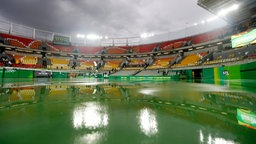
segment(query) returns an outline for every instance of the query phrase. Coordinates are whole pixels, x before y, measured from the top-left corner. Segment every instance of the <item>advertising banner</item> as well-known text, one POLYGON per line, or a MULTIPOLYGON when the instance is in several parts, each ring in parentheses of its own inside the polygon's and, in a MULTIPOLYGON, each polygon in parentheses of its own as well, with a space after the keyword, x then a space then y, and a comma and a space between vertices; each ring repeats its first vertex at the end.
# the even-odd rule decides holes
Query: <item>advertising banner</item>
POLYGON ((256 43, 256 29, 252 29, 252 30, 247 31, 231 36, 232 48, 235 48, 244 46, 249 44, 253 44, 256 43))
POLYGON ((237 110, 237 114, 238 124, 241 125, 245 126, 249 128, 256 129, 256 114, 250 111, 241 109, 238 108, 237 110))

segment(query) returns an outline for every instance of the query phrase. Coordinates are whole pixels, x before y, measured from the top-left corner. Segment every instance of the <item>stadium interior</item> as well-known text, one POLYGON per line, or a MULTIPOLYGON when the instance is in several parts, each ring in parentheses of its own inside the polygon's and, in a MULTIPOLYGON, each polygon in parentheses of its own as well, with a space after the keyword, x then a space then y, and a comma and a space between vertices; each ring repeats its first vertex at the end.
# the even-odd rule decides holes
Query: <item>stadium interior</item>
POLYGON ((70 42, 66 45, 61 45, 57 44, 53 41, 49 41, 34 39, 3 32, 0 34, 1 44, 1 58, 0 65, 4 67, 26 68, 52 70, 68 71, 78 74, 76 75, 93 74, 104 74, 104 76, 114 76, 118 75, 129 76, 139 76, 143 75, 152 76, 160 76, 164 73, 158 71, 166 71, 163 75, 168 75, 170 70, 176 70, 199 67, 213 67, 217 65, 225 65, 231 63, 243 63, 244 61, 249 59, 254 60, 256 55, 255 44, 249 44, 233 47, 232 46, 231 36, 242 33, 248 32, 256 28, 256 18, 252 17, 231 26, 196 35, 173 40, 141 45, 128 46, 76 46, 70 42))
MULTIPOLYGON (((91 44, 84 41, 84 36, 80 35, 76 36, 82 38, 83 43, 76 43, 71 36, 37 29, 5 21, 0 19, 0 78, 1 82, 0 95, 0 143, 40 143, 62 143, 89 144, 108 143, 112 144, 119 143, 123 144, 128 143, 179 143, 222 144, 255 143, 256 137, 256 98, 256 0, 198 0, 197 5, 228 22, 226 26, 190 35, 186 33, 178 38, 155 41, 157 36, 152 34, 146 43, 133 43, 134 37, 116 38, 102 38, 95 44, 91 44), (238 9, 236 2, 240 4, 238 9), (125 41, 119 44, 119 40, 125 41), (104 39, 109 41, 104 43, 104 39)), ((208 22, 204 21, 201 25, 207 26, 208 22)))

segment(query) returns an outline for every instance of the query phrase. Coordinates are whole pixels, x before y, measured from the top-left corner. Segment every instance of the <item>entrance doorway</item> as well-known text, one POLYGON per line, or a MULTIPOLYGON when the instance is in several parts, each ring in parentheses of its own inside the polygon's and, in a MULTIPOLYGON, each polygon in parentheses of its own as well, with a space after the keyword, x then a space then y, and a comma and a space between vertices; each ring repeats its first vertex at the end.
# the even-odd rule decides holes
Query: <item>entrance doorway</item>
POLYGON ((201 82, 202 76, 202 69, 194 69, 193 71, 192 69, 192 73, 193 81, 196 82, 201 82))

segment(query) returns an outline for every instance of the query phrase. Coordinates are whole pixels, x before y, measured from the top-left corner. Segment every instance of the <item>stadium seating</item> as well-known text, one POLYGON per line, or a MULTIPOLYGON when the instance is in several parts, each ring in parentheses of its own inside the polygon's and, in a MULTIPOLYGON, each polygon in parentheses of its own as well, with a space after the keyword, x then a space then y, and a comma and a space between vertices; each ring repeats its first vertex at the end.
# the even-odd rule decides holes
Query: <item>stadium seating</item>
POLYGON ((145 64, 145 59, 131 59, 128 66, 126 67, 143 67, 145 64))
POLYGON ((15 55, 13 54, 12 56, 14 60, 13 66, 18 67, 33 68, 37 67, 38 59, 38 57, 37 56, 29 55, 25 56, 23 55, 19 55, 15 54, 15 55))
MULTIPOLYGON (((232 50, 228 51, 225 47, 230 45, 230 39, 223 40, 223 36, 227 33, 231 34, 238 31, 244 27, 248 28, 253 24, 245 23, 232 28, 233 32, 227 32, 231 29, 220 29, 190 37, 167 41, 159 43, 137 45, 135 46, 112 46, 108 47, 98 46, 63 46, 55 45, 51 42, 44 42, 41 41, 8 34, 0 33, 0 36, 12 46, 23 48, 37 49, 41 47, 42 43, 46 43, 48 50, 56 52, 72 53, 67 55, 71 57, 55 57, 47 52, 47 56, 51 56, 50 60, 52 64, 46 67, 50 69, 61 69, 66 70, 70 69, 69 64, 71 58, 74 54, 73 53, 87 54, 94 59, 98 58, 104 61, 104 66, 96 70, 108 71, 114 69, 118 69, 124 58, 122 54, 132 51, 143 55, 127 55, 127 61, 126 65, 122 65, 124 70, 133 70, 137 71, 145 68, 149 70, 153 69, 170 68, 169 64, 174 58, 169 55, 168 58, 160 58, 162 54, 166 57, 168 53, 173 54, 183 51, 186 56, 183 60, 177 59, 174 62, 180 62, 172 67, 181 67, 198 65, 198 60, 205 58, 199 64, 219 64, 225 62, 233 62, 241 59, 241 57, 252 58, 256 57, 253 52, 242 55, 247 51, 240 51, 241 55, 237 55, 236 53, 232 53, 232 50), (155 57, 154 63, 152 65, 145 67, 148 57, 155 57), (109 60, 112 58, 117 59, 110 56, 114 54, 120 54, 120 60, 109 60), (148 53, 154 51, 154 48, 160 48, 160 53, 148 53), (209 52, 211 52, 211 59, 205 57, 209 52), (192 44, 192 49, 188 49, 184 47, 192 44), (214 50, 221 50, 221 54, 216 56, 217 51, 214 50), (222 45, 212 40, 221 40, 222 45), (103 53, 107 55, 94 55, 97 54, 103 54, 103 53), (206 48, 208 52, 203 52, 206 48), (210 41, 212 43, 204 43, 210 41), (188 54, 191 52, 196 54, 188 54), (200 49, 201 45, 203 49, 200 49), (163 52, 165 51, 171 51, 169 52, 163 52)), ((20 67, 37 68, 37 64, 40 60, 39 56, 32 54, 25 56, 29 51, 25 50, 21 50, 14 52, 12 51, 16 48, 2 48, 11 53, 16 53, 11 56, 14 60, 13 66, 20 67)), ((79 60, 79 64, 77 63, 76 69, 81 70, 94 70, 95 66, 95 60, 79 60)), ((77 54, 79 59, 83 57, 83 56, 77 54)), ((41 53, 41 51, 37 51, 37 55, 41 53)), ((1 66, 5 66, 2 61, 1 66)))
POLYGON ((147 69, 157 69, 164 68, 168 68, 170 63, 174 58, 175 57, 168 57, 166 58, 156 58, 154 63, 153 64, 153 65, 147 67, 147 69))
POLYGON ((23 48, 27 48, 38 49, 39 47, 42 43, 40 40, 36 40, 28 38, 21 37, 8 34, 3 34, 2 32, 1 37, 7 40, 11 46, 19 47, 23 48))
POLYGON ((209 53, 207 52, 200 52, 202 53, 198 53, 200 58, 201 59, 207 55, 209 53))
POLYGON ((51 64, 53 64, 49 66, 48 64, 47 68, 54 69, 61 69, 66 70, 71 68, 68 66, 69 62, 69 60, 64 58, 50 58, 51 64))
POLYGON ((185 46, 186 43, 191 41, 191 37, 186 37, 188 38, 184 38, 170 41, 162 42, 160 45, 160 50, 163 51, 170 50, 175 48, 179 48, 183 46, 185 46))
POLYGON ((220 30, 216 30, 209 32, 205 33, 194 36, 193 36, 192 40, 193 38, 192 43, 194 44, 198 44, 202 43, 216 39, 217 39, 225 34, 226 31, 223 29, 218 29, 220 30))
POLYGON ((165 51, 170 50, 174 48, 173 45, 174 44, 170 44, 160 49, 163 51, 165 51))
MULTIPOLYGON (((192 39, 192 43, 195 44, 203 43, 204 42, 218 38, 218 36, 224 33, 223 30, 217 30, 208 33, 197 35, 192 38, 183 38, 181 39, 164 42, 160 44, 155 44, 157 43, 151 44, 146 44, 132 47, 133 51, 137 53, 141 53, 152 52, 152 51, 155 47, 159 45, 161 51, 169 50, 173 48, 179 48, 183 46, 184 46, 184 44, 192 39)), ((1 36, 9 41, 10 45, 18 47, 26 48, 37 49, 42 45, 42 41, 25 38, 8 34, 1 34, 1 36)), ((101 52, 104 48, 105 47, 79 46, 75 46, 77 47, 71 46, 64 46, 54 45, 48 42, 47 45, 50 49, 51 51, 62 52, 67 52, 69 53, 76 49, 80 50, 78 51, 85 54, 95 54, 101 52)), ((111 47, 107 48, 107 54, 123 54, 131 48, 127 46, 123 46, 125 47, 111 47)))
POLYGON ((107 48, 107 54, 125 54, 127 51, 128 50, 117 47, 111 47, 107 48))
POLYGON ((134 52, 139 53, 153 52, 151 51, 158 45, 156 44, 145 44, 147 45, 142 45, 136 46, 132 48, 134 51, 134 52))
POLYGON ((128 51, 132 48, 130 46, 117 46, 120 48, 128 51))
POLYGON ((34 49, 39 49, 41 47, 42 43, 42 41, 36 40, 34 41, 32 41, 28 46, 29 48, 34 49))
POLYGON ((197 61, 201 59, 200 58, 199 54, 191 54, 187 56, 178 64, 175 64, 174 67, 179 67, 190 66, 197 65, 197 61))
POLYGON ((21 58, 25 56, 14 54, 16 55, 13 55, 14 60, 14 64, 21 64, 21 58))
POLYGON ((108 70, 119 69, 120 63, 121 65, 122 60, 105 60, 104 63, 105 63, 103 68, 101 69, 104 70, 108 70))
POLYGON ((47 46, 50 47, 50 51, 57 52, 61 51, 60 50, 51 45, 47 43, 47 46))
POLYGON ((99 47, 101 46, 96 47, 90 46, 76 46, 76 50, 77 48, 81 53, 86 54, 94 54, 98 53, 105 48, 103 47, 99 47))
POLYGON ((74 48, 71 46, 65 46, 55 45, 48 43, 47 45, 52 49, 50 50, 62 52, 67 52, 68 53, 72 52, 74 48))
POLYGON ((92 70, 94 68, 95 64, 94 65, 94 60, 80 60, 80 66, 76 68, 78 69, 81 70, 92 70))
POLYGON ((11 46, 19 47, 22 48, 26 48, 26 46, 22 43, 15 39, 7 38, 8 41, 11 46))
POLYGON ((36 65, 38 60, 37 61, 37 57, 31 56, 25 56, 20 59, 22 64, 27 65, 35 66, 36 65))
POLYGON ((186 41, 178 41, 180 42, 176 42, 173 44, 173 48, 176 49, 181 47, 184 46, 185 42, 186 41))

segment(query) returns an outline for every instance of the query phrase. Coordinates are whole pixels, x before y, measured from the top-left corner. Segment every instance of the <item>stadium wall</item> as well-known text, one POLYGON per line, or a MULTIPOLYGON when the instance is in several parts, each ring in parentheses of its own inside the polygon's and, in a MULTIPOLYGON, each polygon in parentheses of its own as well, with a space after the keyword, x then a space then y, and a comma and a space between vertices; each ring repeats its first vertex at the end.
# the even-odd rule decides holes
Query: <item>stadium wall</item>
MULTIPOLYGON (((248 81, 250 81, 255 84, 256 80, 256 62, 252 62, 250 63, 243 64, 239 65, 227 66, 222 66, 211 68, 202 68, 200 73, 201 77, 200 82, 212 84, 226 85, 228 80, 230 82, 229 85, 248 85, 248 81)), ((195 71, 194 69, 191 69, 187 70, 173 70, 170 72, 175 74, 174 75, 160 76, 144 76, 146 77, 140 76, 110 76, 109 79, 112 80, 140 80, 161 79, 182 80, 195 81, 195 71)))
MULTIPOLYGON (((248 81, 252 83, 256 83, 256 62, 253 62, 244 64, 239 65, 227 66, 222 66, 211 68, 203 68, 199 70, 201 77, 200 82, 207 83, 224 85, 227 84, 227 81, 231 81, 233 82, 228 84, 233 85, 248 85, 248 82, 248 81)), ((199 72, 192 68, 188 70, 171 70, 174 75, 160 76, 109 76, 110 81, 111 80, 183 80, 194 81, 195 79, 195 72, 199 72)), ((35 73, 36 71, 40 71, 44 72, 46 70, 30 69, 20 69, 9 67, 2 67, 4 68, 0 68, 0 80, 2 81, 5 79, 15 79, 19 78, 26 79, 30 79, 37 78, 35 73)), ((50 71, 51 73, 51 77, 54 78, 69 78, 71 73, 70 72, 54 71, 50 71)), ((249 84, 251 86, 256 85, 256 84, 249 84)), ((44 77, 50 77, 50 75, 46 76, 44 77)))
POLYGON ((4 67, 3 72, 2 78, 33 78, 34 76, 34 71, 32 70, 19 69, 11 68, 5 68, 4 67))
MULTIPOLYGON (((233 85, 248 85, 249 82, 250 83, 255 83, 256 81, 256 62, 250 62, 252 63, 248 63, 239 65, 227 66, 223 66, 211 68, 204 68, 202 69, 201 78, 201 82, 206 83, 217 84, 222 85, 226 85, 228 80, 230 83, 228 84, 233 85)), ((175 75, 175 78, 183 79, 186 78, 186 80, 191 81, 195 80, 194 79, 193 69, 191 70, 183 70, 182 72, 180 71, 173 71, 178 75, 175 75)), ((252 85, 249 84, 251 87, 252 85)))
POLYGON ((0 79, 2 82, 3 74, 3 68, 0 68, 0 79))

